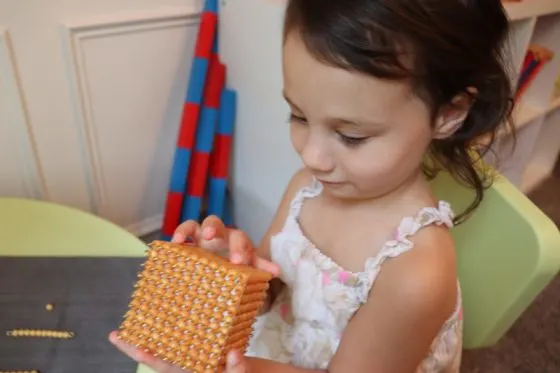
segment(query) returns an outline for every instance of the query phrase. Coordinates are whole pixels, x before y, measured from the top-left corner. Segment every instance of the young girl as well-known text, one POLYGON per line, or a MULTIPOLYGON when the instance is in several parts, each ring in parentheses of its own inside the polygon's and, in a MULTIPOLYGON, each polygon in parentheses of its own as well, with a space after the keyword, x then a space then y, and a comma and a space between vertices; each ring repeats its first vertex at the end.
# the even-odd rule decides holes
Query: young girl
MULTIPOLYGON (((178 227, 173 241, 180 242, 191 236, 197 244, 213 250, 228 246, 231 261, 248 263, 276 274, 270 297, 270 305, 259 319, 246 358, 236 351, 229 354, 227 372, 274 373, 330 372, 335 373, 458 373, 461 354, 462 322, 461 299, 457 278, 455 251, 449 229, 475 209, 483 197, 486 179, 476 168, 470 152, 474 140, 483 135, 492 135, 510 117, 510 84, 500 58, 508 23, 499 0, 289 0, 287 5, 283 51, 284 96, 291 109, 290 124, 292 144, 306 166, 291 179, 275 217, 260 246, 254 248, 244 233, 227 229, 216 217, 207 218, 201 226, 191 220, 178 227), (442 168, 476 190, 476 197, 469 209, 454 217, 450 205, 433 197, 427 179, 442 168)), ((177 372, 181 370, 123 344, 112 333, 111 340, 127 354, 161 372, 177 372)))

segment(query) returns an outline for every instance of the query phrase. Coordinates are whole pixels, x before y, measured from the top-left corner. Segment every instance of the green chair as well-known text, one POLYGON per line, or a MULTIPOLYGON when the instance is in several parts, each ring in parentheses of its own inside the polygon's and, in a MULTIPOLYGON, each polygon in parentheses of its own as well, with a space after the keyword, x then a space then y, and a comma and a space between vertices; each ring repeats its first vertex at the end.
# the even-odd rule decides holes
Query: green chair
MULTIPOLYGON (((457 250, 460 282, 462 289, 464 312, 464 346, 469 349, 492 346, 498 341, 560 270, 560 232, 553 222, 522 193, 502 177, 497 177, 495 183, 487 192, 481 205, 469 220, 452 230, 457 250)), ((450 202, 455 211, 461 211, 470 204, 473 198, 473 191, 461 186, 446 173, 442 173, 431 183, 436 197, 450 202)))
MULTIPOLYGON (((61 257, 67 256, 80 257, 143 257, 146 247, 144 243, 131 233, 101 218, 79 210, 43 201, 12 198, 0 198, 0 256, 38 256, 61 257)), ((143 366, 139 366, 136 373, 148 373, 153 372, 143 366)))

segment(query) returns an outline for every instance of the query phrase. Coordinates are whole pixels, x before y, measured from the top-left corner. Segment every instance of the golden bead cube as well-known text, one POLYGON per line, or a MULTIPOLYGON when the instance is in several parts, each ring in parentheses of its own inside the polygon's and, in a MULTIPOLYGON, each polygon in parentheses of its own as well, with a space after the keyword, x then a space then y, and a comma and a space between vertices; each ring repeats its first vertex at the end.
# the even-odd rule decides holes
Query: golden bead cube
POLYGON ((266 299, 271 275, 249 266, 233 264, 219 256, 190 245, 155 241, 149 245, 146 259, 140 272, 126 313, 120 326, 119 338, 128 343, 173 364, 196 373, 218 372, 223 370, 227 353, 232 349, 246 351, 256 318, 266 299))

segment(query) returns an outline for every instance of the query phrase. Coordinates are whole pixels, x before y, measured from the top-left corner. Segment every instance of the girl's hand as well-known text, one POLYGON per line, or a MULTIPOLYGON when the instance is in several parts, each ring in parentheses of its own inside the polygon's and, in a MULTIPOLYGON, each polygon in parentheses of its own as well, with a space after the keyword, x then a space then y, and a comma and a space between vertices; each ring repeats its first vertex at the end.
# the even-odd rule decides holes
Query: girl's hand
MULTIPOLYGON (((228 229, 218 217, 209 215, 200 226, 196 221, 190 220, 183 223, 176 229, 172 239, 173 243, 188 243, 216 253, 227 248, 230 261, 234 263, 251 265, 257 268, 268 272, 275 276, 279 275, 279 269, 277 265, 265 259, 258 257, 251 241, 245 233, 239 230, 228 229)), ((158 373, 186 373, 180 368, 172 365, 118 339, 116 330, 110 334, 109 339, 119 350, 137 362, 148 366, 158 373)), ((247 373, 246 361, 237 351, 232 351, 228 356, 228 364, 225 373, 247 373)))
MULTIPOLYGON (((117 337, 117 332, 112 332, 109 337, 110 342, 114 344, 121 351, 139 364, 143 364, 149 367, 157 373, 184 373, 189 372, 164 361, 125 343, 117 337)), ((225 371, 222 373, 250 373, 245 360, 242 355, 237 351, 231 351, 227 357, 227 363, 225 371)))
POLYGON ((171 242, 178 243, 187 242, 207 250, 214 252, 218 252, 227 249, 229 252, 229 258, 232 263, 241 264, 248 264, 277 276, 279 272, 278 265, 257 256, 253 244, 249 238, 244 232, 234 229, 228 229, 218 217, 214 216, 209 216, 203 221, 202 226, 193 220, 189 220, 181 224, 175 231, 171 242))

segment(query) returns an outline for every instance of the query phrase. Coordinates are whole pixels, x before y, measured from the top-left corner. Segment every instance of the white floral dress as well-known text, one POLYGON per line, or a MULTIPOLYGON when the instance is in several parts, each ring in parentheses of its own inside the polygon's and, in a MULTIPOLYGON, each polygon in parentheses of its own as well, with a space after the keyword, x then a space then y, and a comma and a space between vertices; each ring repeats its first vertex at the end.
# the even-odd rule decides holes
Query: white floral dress
MULTIPOLYGON (((310 369, 326 369, 337 349, 343 332, 350 318, 367 299, 370 290, 385 261, 412 249, 413 244, 408 238, 423 227, 433 224, 443 224, 451 228, 453 214, 447 202, 440 202, 438 208, 431 207, 422 209, 415 218, 405 218, 395 232, 393 239, 384 244, 378 255, 367 260, 364 271, 357 273, 346 271, 316 248, 303 234, 298 221, 301 208, 305 199, 315 197, 321 193, 322 185, 316 181, 310 186, 301 189, 292 202, 290 211, 282 231, 271 239, 271 258, 281 269, 281 278, 286 285, 285 291, 277 298, 270 311, 260 317, 255 324, 255 331, 247 351, 247 356, 255 356, 310 369)), ((456 310, 442 327, 432 346, 431 351, 418 368, 416 373, 459 373, 462 344, 462 321, 461 300, 459 295, 456 310)))

